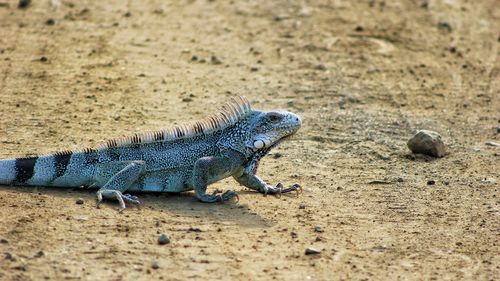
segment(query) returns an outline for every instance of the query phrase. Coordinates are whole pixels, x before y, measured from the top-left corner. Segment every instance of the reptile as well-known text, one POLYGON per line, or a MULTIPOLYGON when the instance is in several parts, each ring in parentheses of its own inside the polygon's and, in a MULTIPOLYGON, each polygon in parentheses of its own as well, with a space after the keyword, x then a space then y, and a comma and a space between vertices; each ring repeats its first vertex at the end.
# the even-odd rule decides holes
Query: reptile
POLYGON ((301 125, 301 118, 296 114, 285 111, 261 111, 252 109, 248 100, 240 96, 235 96, 215 113, 201 120, 163 130, 146 132, 107 141, 94 148, 62 151, 39 156, 0 160, 0 184, 21 186, 76 187, 97 188, 97 206, 105 199, 117 199, 121 210, 126 209, 126 203, 140 205, 138 197, 129 193, 152 192, 168 192, 176 193, 193 190, 197 199, 202 202, 222 202, 237 198, 237 194, 234 190, 207 192, 207 186, 222 179, 232 176, 239 184, 264 194, 278 194, 300 190, 300 185, 296 184, 284 189, 281 183, 271 186, 256 175, 259 162, 274 147, 297 132, 301 125))

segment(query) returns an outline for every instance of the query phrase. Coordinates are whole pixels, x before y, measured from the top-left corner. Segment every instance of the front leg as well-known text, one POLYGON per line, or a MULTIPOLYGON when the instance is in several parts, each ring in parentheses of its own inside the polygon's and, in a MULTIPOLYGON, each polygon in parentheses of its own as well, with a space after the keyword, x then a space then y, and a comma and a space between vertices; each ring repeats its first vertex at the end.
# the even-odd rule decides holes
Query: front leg
POLYGON ((239 153, 234 151, 227 151, 218 157, 204 157, 197 160, 194 166, 192 181, 196 196, 201 202, 211 203, 214 202, 222 202, 227 201, 237 196, 236 192, 229 190, 218 196, 218 190, 211 194, 206 194, 207 185, 211 183, 229 176, 235 173, 239 169, 240 169, 244 160, 243 156, 239 153))
POLYGON ((275 187, 268 184, 253 173, 248 173, 246 168, 242 175, 235 177, 236 180, 241 184, 247 187, 255 190, 265 195, 270 194, 278 194, 301 190, 300 185, 296 184, 284 189, 282 184, 278 183, 275 187))

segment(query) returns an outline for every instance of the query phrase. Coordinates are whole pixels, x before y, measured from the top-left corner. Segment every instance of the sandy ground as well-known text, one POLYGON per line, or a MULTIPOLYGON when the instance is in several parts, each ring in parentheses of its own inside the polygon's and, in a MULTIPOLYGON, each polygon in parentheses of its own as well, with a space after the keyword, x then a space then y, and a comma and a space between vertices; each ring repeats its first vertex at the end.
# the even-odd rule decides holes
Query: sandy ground
POLYGON ((305 189, 301 196, 263 197, 228 179, 210 187, 238 190, 241 202, 215 205, 197 203, 191 192, 183 195, 142 195, 143 208, 116 212, 117 204, 109 203, 99 210, 94 207, 94 193, 87 190, 0 187, 0 280, 182 280, 186 279, 269 280, 493 280, 500 277, 499 148, 486 145, 487 141, 499 142, 500 94, 500 6, 496 0, 472 1, 335 1, 107 1, 64 1, 55 9, 47 1, 34 1, 26 10, 18 9, 16 1, 1 1, 0 14, 0 158, 8 158, 90 146, 105 139, 159 128, 202 117, 235 94, 246 95, 257 109, 281 108, 300 114, 305 121, 299 133, 263 160, 259 174, 271 183, 300 183, 305 189), (449 155, 440 159, 411 155, 405 143, 419 128, 439 131, 448 147, 449 155), (160 233, 169 234, 172 243, 161 246, 156 242, 160 233), (308 246, 322 251, 317 256, 304 255, 308 246), (74 204, 77 198, 84 198, 84 205, 74 204))

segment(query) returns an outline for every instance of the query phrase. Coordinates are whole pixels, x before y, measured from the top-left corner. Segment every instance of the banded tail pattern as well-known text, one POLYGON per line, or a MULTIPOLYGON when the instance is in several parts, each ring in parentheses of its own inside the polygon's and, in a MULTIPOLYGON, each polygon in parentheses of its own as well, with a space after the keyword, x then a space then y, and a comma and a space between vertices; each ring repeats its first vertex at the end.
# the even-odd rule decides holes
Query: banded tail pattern
POLYGON ((52 154, 30 157, 12 159, 0 160, 0 184, 13 185, 53 186, 79 186, 86 183, 90 179, 91 173, 90 168, 85 161, 80 160, 84 158, 90 158, 90 155, 97 152, 92 149, 86 149, 82 151, 64 151, 52 154))

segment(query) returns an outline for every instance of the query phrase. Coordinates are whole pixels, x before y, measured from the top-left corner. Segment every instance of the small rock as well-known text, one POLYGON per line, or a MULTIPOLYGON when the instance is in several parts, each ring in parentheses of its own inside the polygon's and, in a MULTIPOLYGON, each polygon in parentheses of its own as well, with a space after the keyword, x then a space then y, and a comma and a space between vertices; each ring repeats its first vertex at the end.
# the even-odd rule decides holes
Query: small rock
POLYGON ((306 207, 304 204, 300 204, 298 208, 301 209, 305 209, 306 207))
POLYGON ((314 67, 316 68, 314 69, 323 71, 327 70, 327 68, 324 64, 319 64, 314 67))
POLYGON ((316 243, 317 242, 323 241, 322 240, 322 238, 318 236, 315 238, 316 243))
POLYGON ((33 256, 36 258, 43 257, 45 255, 43 251, 39 250, 41 251, 39 251, 33 256))
POLYGON ((76 204, 81 205, 84 203, 84 199, 82 198, 78 198, 75 202, 76 204))
POLYGON ((43 56, 41 57, 40 58, 41 63, 42 62, 45 62, 49 59, 47 57, 43 56))
POLYGON ((18 8, 23 9, 23 8, 27 8, 31 2, 31 0, 20 0, 18 3, 18 8))
POLYGON ((496 128, 496 133, 499 134, 500 134, 500 126, 496 128))
POLYGON ((494 184, 496 183, 496 179, 492 178, 484 178, 480 181, 484 184, 494 184))
POLYGON ((427 185, 435 185, 435 181, 433 180, 428 180, 427 183, 427 185))
POLYGON ((258 67, 254 66, 253 65, 250 69, 251 72, 256 72, 260 69, 258 67))
POLYGON ((170 243, 170 238, 165 234, 161 234, 158 239, 158 244, 163 245, 170 243))
POLYGON ((307 249, 306 247, 305 254, 308 255, 313 255, 320 254, 321 252, 321 251, 312 247, 308 247, 307 249))
POLYGON ((404 182, 404 178, 400 177, 398 179, 397 177, 397 182, 401 182, 399 183, 404 182))
POLYGON ((126 14, 125 12, 123 16, 126 17, 131 17, 131 15, 132 15, 130 11, 127 11, 126 14))
POLYGON ((314 228, 314 232, 318 232, 319 233, 324 232, 320 226, 315 226, 314 228))
POLYGON ((198 57, 195 55, 194 54, 191 58, 191 61, 198 61, 198 57))
POLYGON ((159 269, 159 263, 156 261, 152 261, 151 266, 151 268, 157 270, 155 269, 159 269))
POLYGON ((448 22, 444 21, 439 21, 437 27, 438 25, 438 29, 445 30, 448 32, 452 32, 452 28, 450 24, 448 22))
POLYGON ((442 140, 440 135, 436 132, 427 130, 421 130, 409 140, 407 144, 409 149, 414 153, 418 153, 436 157, 443 157, 446 153, 446 148, 442 140))
POLYGON ((8 244, 8 240, 4 239, 0 239, 0 244, 8 244))
POLYGON ((45 23, 46 25, 50 25, 51 26, 55 24, 55 20, 50 18, 51 19, 48 19, 45 23))
POLYGON ((4 258, 4 259, 12 261, 16 261, 16 259, 11 253, 7 252, 6 251, 4 258))
POLYGON ((222 63, 218 57, 214 56, 212 56, 211 59, 211 63, 215 65, 218 65, 222 63))
POLYGON ((492 142, 494 141, 491 141, 484 143, 488 146, 496 147, 500 146, 500 143, 492 142))
POLYGON ((355 29, 356 32, 363 32, 364 30, 365 29, 361 26, 357 26, 355 29))
POLYGON ((182 101, 183 102, 191 102, 194 100, 192 98, 186 97, 187 98, 183 98, 182 101))
POLYGON ((278 158, 282 157, 282 154, 278 152, 277 152, 272 155, 274 159, 278 159, 278 158))

